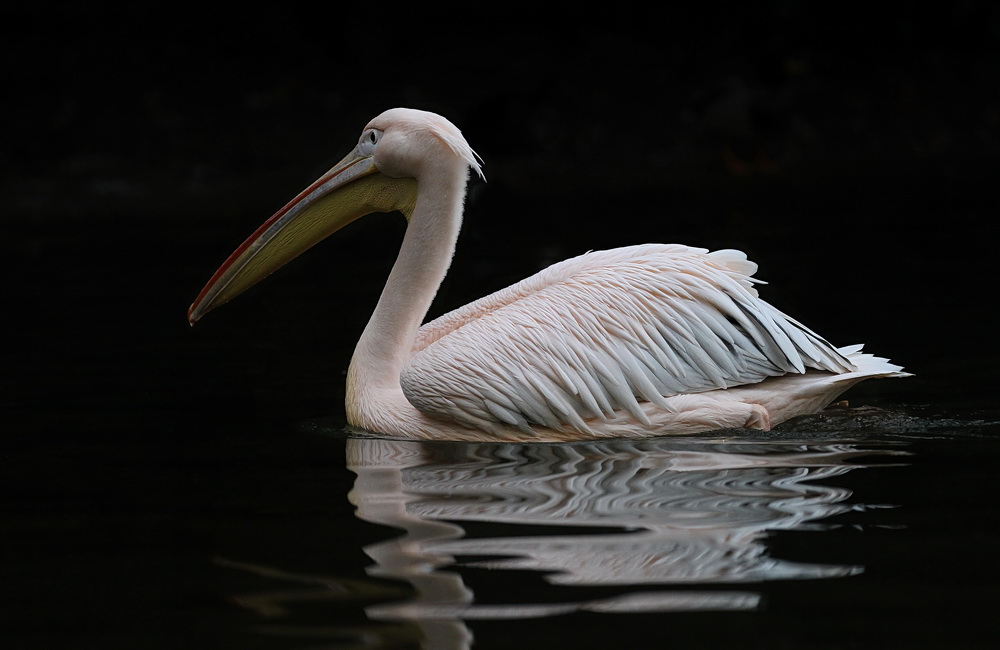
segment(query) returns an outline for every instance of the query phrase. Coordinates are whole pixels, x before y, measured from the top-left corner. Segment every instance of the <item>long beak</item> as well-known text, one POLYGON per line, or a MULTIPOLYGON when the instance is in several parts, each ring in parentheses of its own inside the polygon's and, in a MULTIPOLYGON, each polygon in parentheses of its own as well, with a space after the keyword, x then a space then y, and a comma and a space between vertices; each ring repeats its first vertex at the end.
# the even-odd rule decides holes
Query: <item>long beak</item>
POLYGON ((402 211, 409 219, 416 197, 416 181, 411 178, 391 178, 379 172, 370 153, 362 156, 356 149, 318 179, 260 226, 243 244, 238 247, 214 274, 189 308, 188 319, 192 325, 207 312, 237 296, 320 241, 362 216, 375 212, 402 211))

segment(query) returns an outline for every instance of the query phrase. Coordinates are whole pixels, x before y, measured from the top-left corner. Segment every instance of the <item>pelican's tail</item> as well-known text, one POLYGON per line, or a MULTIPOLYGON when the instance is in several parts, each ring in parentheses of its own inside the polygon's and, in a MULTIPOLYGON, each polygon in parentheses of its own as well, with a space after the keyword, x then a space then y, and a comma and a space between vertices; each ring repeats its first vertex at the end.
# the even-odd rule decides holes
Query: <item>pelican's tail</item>
POLYGON ((838 352, 848 359, 854 366, 853 370, 841 373, 812 370, 802 374, 791 373, 778 377, 771 378, 757 384, 740 386, 728 390, 724 396, 750 404, 759 404, 767 410, 772 426, 796 416, 819 412, 831 404, 841 395, 854 385, 868 379, 912 376, 887 359, 864 353, 861 344, 839 348, 838 352))
POLYGON ((834 382, 848 381, 852 384, 863 379, 885 377, 908 377, 913 375, 904 371, 902 366, 895 365, 885 358, 862 352, 863 344, 858 344, 839 348, 838 352, 848 359, 855 366, 855 370, 837 375, 832 378, 834 382))

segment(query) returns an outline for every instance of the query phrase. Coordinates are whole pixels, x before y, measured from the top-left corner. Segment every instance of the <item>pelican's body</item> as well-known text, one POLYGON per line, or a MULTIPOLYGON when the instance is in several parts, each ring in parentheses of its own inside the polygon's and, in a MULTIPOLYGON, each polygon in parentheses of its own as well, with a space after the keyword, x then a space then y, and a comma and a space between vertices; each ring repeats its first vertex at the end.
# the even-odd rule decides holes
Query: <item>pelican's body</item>
POLYGON ((237 294, 336 229, 368 212, 401 210, 409 222, 402 246, 375 310, 358 343, 348 374, 346 412, 350 425, 378 434, 425 439, 552 441, 605 437, 638 437, 695 432, 726 427, 768 428, 789 418, 822 409, 853 384, 870 377, 906 376, 899 367, 861 352, 860 346, 838 349, 759 298, 753 287, 756 266, 738 251, 709 251, 677 245, 643 245, 591 253, 559 263, 525 280, 420 326, 450 263, 460 227, 469 168, 479 171, 478 160, 456 127, 439 115, 394 108, 371 121, 354 151, 263 225, 217 272, 190 309, 191 321, 237 294))

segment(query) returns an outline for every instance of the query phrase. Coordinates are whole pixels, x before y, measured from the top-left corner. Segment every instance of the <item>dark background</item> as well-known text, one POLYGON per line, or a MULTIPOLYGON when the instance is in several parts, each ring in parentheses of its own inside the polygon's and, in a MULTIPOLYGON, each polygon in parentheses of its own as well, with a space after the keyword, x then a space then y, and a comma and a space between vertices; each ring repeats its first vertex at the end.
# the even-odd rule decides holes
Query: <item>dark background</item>
POLYGON ((764 295, 838 344, 861 342, 921 375, 903 394, 973 398, 995 356, 990 322, 999 112, 1000 18, 991 3, 884 4, 861 11, 794 1, 745 6, 707 5, 654 12, 633 7, 552 10, 503 4, 393 7, 285 4, 225 10, 210 4, 183 9, 168 3, 100 10, 100 5, 16 7, 1 28, 8 95, 0 170, 0 217, 5 225, 8 369, 4 395, 14 408, 100 401, 115 389, 174 392, 184 404, 207 389, 198 383, 212 373, 187 346, 207 346, 255 326, 275 372, 308 383, 309 412, 339 411, 340 376, 398 242, 402 220, 384 217, 359 226, 190 333, 183 321, 184 309, 213 270, 256 225, 351 147, 364 123, 385 108, 401 105, 439 111, 456 123, 484 159, 488 183, 474 182, 460 249, 436 310, 456 306, 526 275, 549 262, 591 249, 654 241, 744 249, 759 263, 764 295))
MULTIPOLYGON (((343 373, 391 262, 405 224, 396 215, 365 219, 191 329, 185 309, 220 262, 264 219, 350 149, 370 117, 397 105, 439 111, 458 125, 484 160, 488 182, 473 181, 459 251, 433 312, 461 305, 563 258, 594 249, 654 241, 744 249, 760 266, 761 294, 839 345, 861 342, 918 375, 905 381, 872 382, 853 391, 853 402, 967 409, 995 406, 994 282, 1000 111, 1000 11, 990 2, 886 3, 861 8, 790 1, 688 7, 476 4, 390 6, 368 3, 217 5, 14 5, 0 22, 4 93, 0 173, 5 342, 0 397, 7 558, 5 626, 44 636, 56 620, 78 632, 106 620, 168 632, 164 647, 201 619, 186 593, 191 581, 164 577, 172 566, 235 541, 237 528, 209 527, 221 510, 240 521, 293 499, 319 520, 302 523, 304 540, 331 522, 330 508, 349 518, 347 470, 331 485, 329 471, 339 462, 302 443, 300 423, 327 415, 342 423, 343 373), (146 570, 166 580, 153 597, 139 582, 146 570)), ((360 542, 340 537, 361 567, 360 542)), ((295 551, 314 560, 329 551, 318 547, 295 551)))

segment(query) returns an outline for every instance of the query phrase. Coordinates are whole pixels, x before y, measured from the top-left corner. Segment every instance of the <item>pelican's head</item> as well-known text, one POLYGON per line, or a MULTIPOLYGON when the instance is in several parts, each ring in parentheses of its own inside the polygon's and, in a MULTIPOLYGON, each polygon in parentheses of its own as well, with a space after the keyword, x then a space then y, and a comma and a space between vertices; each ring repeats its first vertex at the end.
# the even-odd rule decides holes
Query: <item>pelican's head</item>
POLYGON ((402 108, 394 108, 386 111, 369 122, 363 131, 359 145, 366 142, 372 147, 374 164, 385 175, 398 178, 419 178, 428 172, 428 167, 434 165, 456 165, 463 169, 471 167, 482 177, 479 159, 457 127, 445 118, 431 112, 402 108))
POLYGON ((409 219, 416 201, 418 180, 441 166, 464 170, 471 167, 483 176, 478 158, 456 126, 437 114, 410 109, 397 108, 386 111, 371 121, 364 129, 355 148, 343 159, 262 224, 220 267, 205 286, 189 309, 188 318, 192 325, 210 310, 232 299, 323 239, 355 220, 369 213, 400 211, 409 219))

